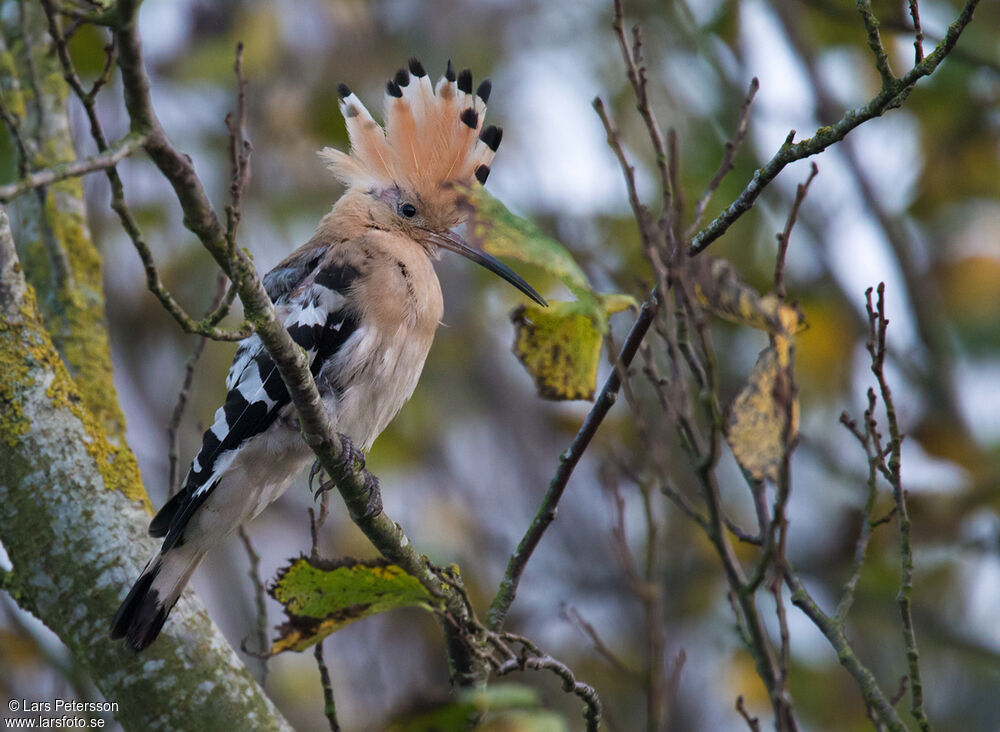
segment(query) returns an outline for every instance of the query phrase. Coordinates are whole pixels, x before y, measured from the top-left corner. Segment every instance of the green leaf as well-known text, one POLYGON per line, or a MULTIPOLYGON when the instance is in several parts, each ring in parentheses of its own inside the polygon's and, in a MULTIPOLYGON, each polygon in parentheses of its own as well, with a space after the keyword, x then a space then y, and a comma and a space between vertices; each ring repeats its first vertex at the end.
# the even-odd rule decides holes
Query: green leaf
POLYGON ((563 245, 542 233, 532 222, 511 213, 503 204, 480 187, 474 187, 465 192, 471 205, 467 224, 467 236, 471 242, 494 256, 510 258, 538 267, 558 278, 579 298, 592 299, 594 295, 586 276, 563 245))
POLYGON ((271 652, 275 654, 288 650, 302 651, 348 624, 365 617, 397 608, 417 606, 433 609, 439 602, 413 577, 397 566, 383 560, 363 561, 346 560, 334 563, 316 561, 303 557, 295 560, 281 572, 269 593, 284 606, 288 621, 279 627, 279 636, 273 643, 271 652))
POLYGON ((469 690, 459 693, 458 698, 427 706, 415 711, 404 713, 389 723, 385 732, 468 732, 472 730, 476 732, 568 732, 569 726, 561 715, 541 708, 539 696, 535 690, 519 684, 502 684, 488 687, 484 690, 469 690), (474 728, 470 728, 471 719, 481 720, 474 728))

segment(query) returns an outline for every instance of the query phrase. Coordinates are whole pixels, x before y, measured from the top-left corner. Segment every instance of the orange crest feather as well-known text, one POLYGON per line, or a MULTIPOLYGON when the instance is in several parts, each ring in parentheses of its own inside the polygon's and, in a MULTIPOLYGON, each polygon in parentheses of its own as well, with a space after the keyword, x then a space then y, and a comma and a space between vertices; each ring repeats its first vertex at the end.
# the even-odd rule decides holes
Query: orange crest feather
POLYGON ((349 153, 327 147, 319 153, 336 177, 349 186, 386 188, 396 184, 421 196, 432 196, 443 186, 455 183, 469 185, 474 180, 485 183, 492 160, 502 137, 502 130, 495 126, 482 127, 491 88, 489 80, 482 82, 473 94, 471 71, 463 70, 456 76, 449 60, 447 72, 434 87, 419 61, 411 58, 408 71, 402 68, 386 85, 385 106, 385 128, 378 124, 356 95, 340 84, 340 108, 345 120, 351 146, 349 153))

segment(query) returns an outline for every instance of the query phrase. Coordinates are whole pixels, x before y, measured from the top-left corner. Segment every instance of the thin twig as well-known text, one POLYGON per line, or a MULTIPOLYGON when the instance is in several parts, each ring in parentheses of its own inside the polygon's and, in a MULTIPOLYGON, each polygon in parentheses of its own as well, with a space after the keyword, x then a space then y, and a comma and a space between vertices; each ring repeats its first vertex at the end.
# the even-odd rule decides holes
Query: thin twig
POLYGON ((752 732, 761 732, 761 727, 758 718, 750 715, 745 706, 743 695, 738 695, 736 702, 735 707, 739 714, 745 721, 752 732))
POLYGON ((618 159, 627 186, 629 201, 635 218, 639 226, 639 232, 646 249, 655 248, 656 238, 648 210, 639 198, 635 178, 635 169, 628 161, 623 149, 619 134, 608 114, 603 101, 600 97, 595 97, 592 104, 603 124, 607 135, 607 141, 618 159))
POLYGON ((324 698, 324 714, 328 722, 331 732, 340 732, 340 726, 337 718, 335 701, 329 672, 324 659, 323 642, 322 640, 314 646, 314 656, 319 671, 324 698))
POLYGON ((783 231, 777 235, 778 247, 774 278, 774 291, 780 301, 784 302, 787 296, 784 279, 785 260, 791 233, 796 221, 798 213, 808 191, 809 186, 818 173, 818 166, 813 162, 810 167, 810 173, 804 183, 798 184, 795 197, 783 231))
POLYGON ((267 653, 269 646, 267 629, 268 625, 268 620, 266 600, 267 594, 260 570, 260 557, 253 546, 245 525, 241 525, 238 530, 238 534, 243 545, 249 561, 248 575, 254 589, 255 617, 254 633, 257 647, 255 655, 261 661, 262 669, 262 677, 259 683, 264 684, 267 678, 269 657, 267 653))
POLYGON ((882 42, 879 30, 879 23, 873 12, 870 0, 856 0, 856 6, 862 18, 867 34, 867 43, 874 56, 876 67, 882 79, 883 88, 889 86, 896 80, 891 70, 887 53, 882 42))
POLYGON ((82 176, 89 173, 113 167, 140 148, 146 142, 143 136, 130 134, 110 146, 103 152, 90 157, 56 164, 49 168, 30 172, 18 181, 0 187, 0 203, 6 203, 25 192, 55 183, 70 178, 82 176))
POLYGON ((914 43, 915 55, 915 64, 919 64, 924 58, 923 42, 924 38, 920 17, 918 0, 908 0, 908 5, 909 11, 913 24, 913 28, 915 35, 914 43))
MULTIPOLYGON (((252 330, 248 323, 233 331, 215 327, 229 309, 226 303, 219 307, 225 311, 215 320, 217 313, 201 321, 195 321, 183 308, 162 283, 149 247, 143 238, 136 221, 126 203, 123 184, 115 163, 104 166, 112 192, 111 208, 117 213, 123 228, 129 236, 143 264, 148 288, 175 319, 184 331, 223 341, 241 340, 251 334, 252 330)), ((49 31, 55 45, 63 70, 64 78, 84 106, 89 121, 91 135, 101 155, 107 154, 110 149, 96 110, 96 94, 103 85, 104 70, 90 91, 85 90, 73 64, 64 36, 60 29, 58 14, 52 0, 40 0, 48 21, 49 31)), ((150 146, 152 133, 150 129, 141 130, 135 128, 125 139, 140 138, 144 147, 150 146)), ((105 49, 109 58, 113 53, 113 49, 105 49)), ((117 47, 117 40, 113 40, 112 47, 117 47)))
POLYGON ((755 76, 751 81, 748 91, 740 109, 736 130, 731 138, 725 142, 723 158, 715 174, 697 202, 694 213, 693 220, 686 232, 685 239, 690 240, 694 235, 700 225, 705 210, 712 197, 726 176, 735 166, 735 157, 748 133, 749 112, 755 96, 759 88, 759 81, 755 76))
POLYGON ((841 422, 860 442, 867 455, 869 467, 866 497, 861 516, 859 537, 855 546, 855 551, 848 577, 843 586, 834 617, 838 623, 844 623, 850 611, 867 553, 870 538, 874 529, 878 524, 872 520, 872 516, 877 495, 878 466, 881 459, 879 455, 873 453, 872 435, 876 433, 876 425, 873 414, 875 406, 875 395, 873 390, 869 389, 868 394, 869 406, 865 413, 865 428, 862 432, 846 413, 841 416, 841 422))
POLYGON ((633 43, 630 47, 624 28, 624 0, 614 0, 612 26, 617 37, 629 80, 636 96, 637 108, 646 126, 649 137, 653 147, 660 179, 662 202, 662 215, 667 216, 671 208, 671 198, 674 192, 668 171, 667 153, 662 132, 649 104, 647 74, 642 52, 641 32, 638 24, 632 28, 633 43))
MULTIPOLYGON (((499 631, 502 627, 508 611, 515 598, 521 576, 528 561, 548 527, 555 518, 558 504, 573 471, 617 397, 617 393, 621 386, 620 370, 614 368, 609 375, 590 412, 568 448, 560 456, 558 469, 550 482, 546 495, 531 524, 508 563, 504 576, 488 611, 486 625, 490 630, 499 631)), ((629 367, 656 313, 658 302, 654 293, 643 305, 625 340, 618 360, 625 370, 629 367)))
POLYGON ((588 637, 596 653, 619 672, 634 677, 639 677, 640 673, 620 658, 607 645, 600 636, 592 624, 585 620, 576 608, 564 605, 561 609, 561 613, 569 622, 575 626, 588 637))
POLYGON ((687 439, 697 477, 707 509, 706 534, 720 559, 729 588, 729 595, 742 636, 757 664, 758 672, 768 691, 779 730, 797 730, 791 698, 781 681, 779 660, 775 657, 768 633, 756 603, 755 582, 749 582, 727 535, 725 515, 715 469, 719 458, 723 419, 717 401, 717 366, 706 317, 691 294, 683 266, 677 266, 673 282, 673 291, 678 304, 677 314, 693 322, 703 360, 704 388, 700 390, 699 396, 708 426, 706 438, 700 439, 686 414, 678 414, 677 429, 692 436, 687 439))
POLYGON ((599 697, 593 687, 577 680, 572 671, 563 663, 548 655, 537 656, 531 655, 523 655, 518 658, 510 659, 499 666, 495 671, 498 677, 520 670, 548 670, 559 676, 563 682, 563 690, 567 693, 572 693, 578 697, 585 703, 584 716, 587 732, 598 732, 602 714, 602 707, 599 697))
MULTIPOLYGON (((178 468, 178 431, 189 396, 195 370, 208 340, 204 337, 199 337, 192 352, 189 356, 185 365, 183 381, 167 428, 168 450, 168 495, 173 496, 180 488, 180 478, 178 468)), ((231 286, 227 288, 227 278, 221 271, 217 278, 217 289, 212 301, 206 311, 205 318, 210 321, 221 313, 223 318, 225 313, 222 306, 231 304, 234 291, 231 286)))
POLYGON ((884 372, 884 363, 886 351, 886 334, 888 321, 885 316, 884 283, 879 283, 877 290, 877 301, 873 307, 871 287, 866 292, 866 306, 871 327, 871 335, 867 345, 872 361, 871 369, 877 380, 886 414, 889 433, 889 443, 887 451, 883 451, 879 440, 873 436, 874 449, 881 456, 888 453, 888 462, 882 464, 882 472, 890 483, 899 522, 901 565, 900 589, 897 598, 908 665, 911 695, 911 713, 922 731, 928 732, 931 728, 924 709, 920 661, 911 609, 914 579, 914 567, 911 534, 912 529, 907 504, 907 495, 902 485, 901 470, 901 449, 903 437, 900 433, 892 394, 884 372))
POLYGON ((252 146, 246 135, 246 81, 243 75, 243 43, 237 43, 234 65, 234 72, 237 84, 237 110, 235 121, 231 115, 227 115, 225 122, 230 136, 230 159, 231 167, 230 204, 226 208, 227 219, 226 238, 231 256, 237 245, 237 233, 242 213, 241 209, 242 197, 250 178, 250 157, 252 146))
POLYGON ((906 729, 897 713, 879 686, 871 671, 861 663, 845 634, 843 626, 832 617, 823 612, 806 589, 793 567, 787 561, 784 568, 784 579, 791 592, 792 601, 816 626, 824 635, 837 654, 838 661, 854 678, 868 706, 878 713, 883 723, 893 732, 904 732, 906 729))

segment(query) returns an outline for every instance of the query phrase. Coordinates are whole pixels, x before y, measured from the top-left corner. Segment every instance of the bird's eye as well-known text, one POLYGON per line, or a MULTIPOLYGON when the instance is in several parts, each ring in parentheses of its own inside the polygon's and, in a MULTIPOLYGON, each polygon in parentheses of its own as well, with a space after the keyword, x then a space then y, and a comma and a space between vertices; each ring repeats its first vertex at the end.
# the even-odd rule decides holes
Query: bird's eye
POLYGON ((410 203, 404 203, 400 208, 400 212, 404 217, 408 218, 412 218, 416 215, 417 211, 416 207, 410 203))

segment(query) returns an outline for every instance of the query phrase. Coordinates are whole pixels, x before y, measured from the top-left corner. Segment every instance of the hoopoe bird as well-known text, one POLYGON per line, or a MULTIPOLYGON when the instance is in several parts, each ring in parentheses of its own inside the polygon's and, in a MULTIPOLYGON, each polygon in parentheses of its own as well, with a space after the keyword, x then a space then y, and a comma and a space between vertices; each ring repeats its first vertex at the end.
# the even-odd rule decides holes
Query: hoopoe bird
MULTIPOLYGON (((334 175, 348 187, 308 241, 263 277, 264 286, 292 338, 307 352, 319 391, 338 431, 366 452, 414 391, 443 311, 442 293, 432 263, 444 249, 456 252, 494 272, 543 306, 545 301, 520 277, 492 256, 471 247, 452 229, 464 221, 463 190, 486 181, 503 130, 482 124, 491 87, 487 79, 473 92, 471 71, 455 73, 451 63, 435 87, 416 58, 386 84, 384 129, 345 84, 337 87, 351 145, 348 153, 326 147, 319 153, 334 175)), ((112 622, 110 636, 138 652, 154 641, 196 567, 209 550, 276 500, 314 455, 302 438, 288 392, 258 336, 252 335, 240 343, 226 381, 228 393, 192 464, 183 487, 152 519, 148 533, 164 541, 127 595, 112 622)))

